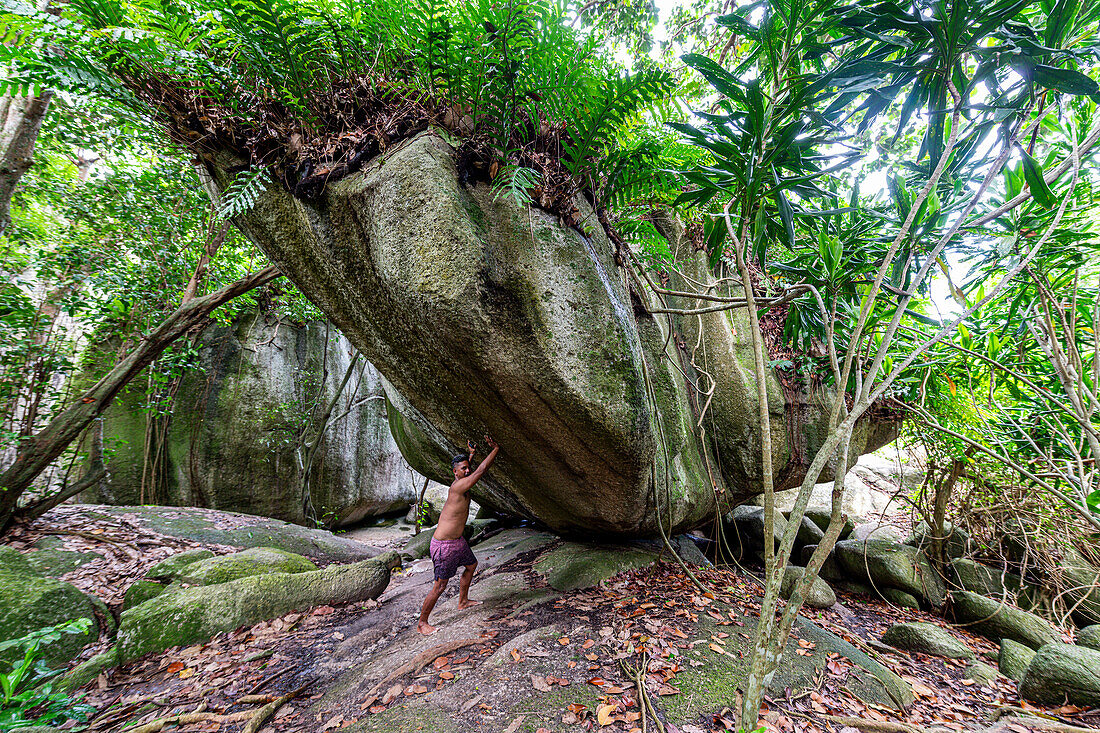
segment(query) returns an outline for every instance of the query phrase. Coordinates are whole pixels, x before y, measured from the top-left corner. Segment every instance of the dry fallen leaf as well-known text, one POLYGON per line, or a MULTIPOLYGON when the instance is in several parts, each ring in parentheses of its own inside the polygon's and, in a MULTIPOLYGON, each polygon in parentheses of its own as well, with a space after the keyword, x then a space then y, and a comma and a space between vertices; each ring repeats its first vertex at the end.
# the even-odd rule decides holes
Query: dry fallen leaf
POLYGON ((509 725, 504 729, 503 733, 515 733, 523 722, 527 716, 521 715, 513 719, 509 725))
POLYGON ((521 655, 517 649, 513 648, 510 652, 512 658, 515 662, 519 662, 523 659, 521 655))
POLYGON ((617 709, 616 705, 612 704, 607 704, 597 707, 597 721, 600 726, 605 726, 610 724, 613 716, 617 709))
POLYGON ((546 677, 532 675, 530 679, 533 687, 537 690, 543 692, 549 692, 552 688, 552 683, 548 681, 546 677))
POLYGON ((343 715, 338 714, 325 723, 320 729, 321 732, 335 728, 343 721, 343 715))
POLYGON ((569 637, 562 637, 557 640, 559 644, 564 645, 562 646, 569 644, 570 640, 569 637))

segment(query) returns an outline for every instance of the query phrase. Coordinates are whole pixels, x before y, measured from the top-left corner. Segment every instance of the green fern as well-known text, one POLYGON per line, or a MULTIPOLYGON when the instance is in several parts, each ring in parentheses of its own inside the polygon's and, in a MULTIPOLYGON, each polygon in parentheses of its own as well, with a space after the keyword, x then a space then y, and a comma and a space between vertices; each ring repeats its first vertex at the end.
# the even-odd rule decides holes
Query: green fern
POLYGON ((266 191, 268 183, 265 168, 255 167, 237 174, 223 192, 217 215, 222 220, 232 219, 252 209, 260 198, 266 191))
POLYGON ((589 179, 593 169, 593 158, 602 154, 610 144, 613 133, 620 128, 647 106, 671 94, 674 88, 674 80, 670 73, 661 70, 650 70, 627 76, 612 76, 602 81, 592 101, 587 115, 580 116, 571 127, 572 142, 566 144, 566 155, 563 162, 571 173, 579 179, 589 179))
POLYGON ((538 172, 528 167, 509 165, 501 168, 492 185, 493 196, 495 201, 503 197, 510 199, 520 206, 530 202, 529 190, 537 186, 540 182, 540 177, 538 172))

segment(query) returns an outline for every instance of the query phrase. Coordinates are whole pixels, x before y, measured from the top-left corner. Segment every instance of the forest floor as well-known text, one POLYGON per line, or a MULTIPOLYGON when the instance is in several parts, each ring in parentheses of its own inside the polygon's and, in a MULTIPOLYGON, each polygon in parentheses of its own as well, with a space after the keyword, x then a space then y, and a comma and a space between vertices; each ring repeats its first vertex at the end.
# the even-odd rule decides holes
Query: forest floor
MULTIPOLYGON (((90 730, 113 731, 154 723, 138 730, 237 731, 262 705, 290 694, 261 730, 267 732, 366 731, 641 731, 643 713, 631 670, 647 660, 651 700, 670 733, 735 730, 736 686, 716 671, 745 659, 762 591, 753 572, 712 567, 693 570, 708 591, 702 593, 669 557, 651 563, 627 557, 626 570, 584 587, 586 570, 551 562, 572 545, 532 529, 515 529, 481 543, 475 550, 482 562, 470 596, 485 603, 460 612, 453 582, 431 618, 440 631, 426 638, 414 630, 420 604, 432 580, 430 560, 418 560, 395 572, 387 591, 376 601, 315 608, 219 635, 209 642, 150 655, 102 674, 85 688, 86 701, 96 709, 90 730), (156 722, 187 712, 200 712, 188 726, 156 728, 156 722)), ((1044 724, 1100 727, 1100 712, 1076 708, 1038 709, 1017 699, 1015 682, 1000 676, 987 686, 964 679, 965 662, 900 652, 877 641, 888 626, 898 621, 928 621, 948 627, 943 618, 841 593, 839 605, 825 611, 806 611, 806 617, 907 680, 917 700, 903 712, 858 697, 854 665, 843 655, 797 633, 784 656, 809 663, 808 672, 767 698, 766 729, 798 733, 844 730, 851 723, 885 732, 1000 730, 1018 733, 1036 728, 1036 719, 1016 717, 1021 707, 1052 718, 1044 724)), ((117 605, 119 588, 163 556, 197 544, 146 534, 119 546, 118 533, 101 527, 69 528, 66 544, 103 555, 96 568, 78 567, 63 577, 117 605)), ((983 660, 995 665, 996 645, 963 629, 951 629, 983 660)), ((400 542, 404 533, 379 532, 374 546, 400 542)), ((31 526, 17 541, 24 545, 37 539, 31 526)), ((40 532, 56 533, 47 520, 40 532)), ((371 540, 369 530, 354 537, 371 540)))

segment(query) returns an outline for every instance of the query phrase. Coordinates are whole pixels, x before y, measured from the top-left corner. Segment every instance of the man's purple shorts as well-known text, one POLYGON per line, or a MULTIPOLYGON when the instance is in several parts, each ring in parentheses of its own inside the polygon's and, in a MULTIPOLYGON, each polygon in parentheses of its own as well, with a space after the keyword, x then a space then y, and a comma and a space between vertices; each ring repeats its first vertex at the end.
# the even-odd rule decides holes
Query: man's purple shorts
POLYGON ((430 542, 429 552, 434 568, 434 578, 438 580, 451 578, 456 574, 460 566, 470 566, 478 563, 465 537, 451 540, 439 540, 433 537, 430 542))

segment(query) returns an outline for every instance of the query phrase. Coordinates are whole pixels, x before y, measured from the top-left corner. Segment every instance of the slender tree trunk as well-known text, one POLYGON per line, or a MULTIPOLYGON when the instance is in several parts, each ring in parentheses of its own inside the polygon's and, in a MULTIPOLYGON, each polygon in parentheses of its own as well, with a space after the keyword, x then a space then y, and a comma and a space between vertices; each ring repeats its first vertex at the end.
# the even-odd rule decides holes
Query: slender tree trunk
POLYGON ((117 393, 175 340, 203 322, 213 310, 236 297, 280 276, 279 271, 273 266, 241 279, 209 295, 189 301, 165 319, 153 332, 142 338, 134 350, 76 402, 57 416, 44 428, 19 446, 15 462, 0 477, 0 534, 9 528, 20 497, 31 485, 35 478, 74 441, 86 427, 107 408, 117 393))
POLYGON ((35 144, 53 94, 51 90, 46 90, 40 96, 14 97, 5 94, 0 100, 0 234, 5 231, 10 222, 10 204, 15 188, 23 175, 32 165, 35 144))

